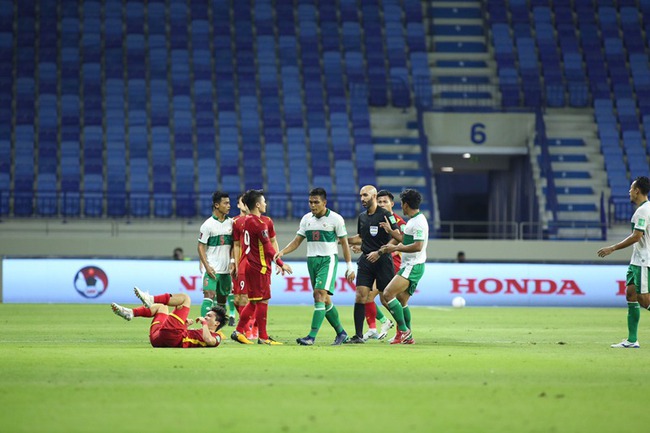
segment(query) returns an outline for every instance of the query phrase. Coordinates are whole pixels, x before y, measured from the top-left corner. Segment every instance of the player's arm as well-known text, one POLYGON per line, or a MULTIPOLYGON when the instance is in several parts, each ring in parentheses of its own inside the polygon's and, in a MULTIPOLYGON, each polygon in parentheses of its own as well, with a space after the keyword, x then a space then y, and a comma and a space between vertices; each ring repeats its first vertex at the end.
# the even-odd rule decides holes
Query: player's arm
POLYGON ((267 257, 273 257, 275 263, 281 270, 283 276, 286 271, 290 274, 293 272, 290 266, 282 261, 281 258, 275 258, 277 251, 274 247, 272 242, 268 237, 267 233, 263 233, 259 238, 262 244, 263 251, 267 257))
POLYGON ((288 254, 296 250, 302 243, 305 238, 304 237, 300 235, 296 235, 292 241, 286 246, 284 248, 274 255, 273 259, 275 262, 279 258, 283 257, 283 255, 288 254))
POLYGON ((640 241, 643 237, 645 231, 635 229, 630 235, 620 242, 610 246, 604 247, 598 250, 597 255, 602 258, 609 255, 615 251, 626 248, 640 241))
POLYGON ((357 245, 361 245, 362 243, 361 237, 358 234, 347 238, 347 243, 351 246, 357 245))
POLYGON ((343 256, 347 266, 345 274, 346 278, 349 282, 353 281, 355 277, 355 272, 354 272, 351 260, 351 255, 347 237, 339 237, 339 242, 342 246, 343 256))
POLYGON ((403 240, 403 234, 399 227, 395 224, 390 222, 388 217, 384 216, 384 221, 380 222, 380 226, 395 240, 399 243, 403 240))
POLYGON ((209 346, 213 347, 217 345, 217 340, 212 334, 209 329, 207 321, 204 317, 200 317, 196 319, 196 322, 201 324, 202 332, 202 338, 205 343, 209 346))
POLYGON ((206 270, 204 271, 209 274, 212 278, 215 278, 215 273, 213 269, 209 264, 207 260, 206 248, 206 244, 199 242, 198 245, 197 250, 202 268, 206 270))

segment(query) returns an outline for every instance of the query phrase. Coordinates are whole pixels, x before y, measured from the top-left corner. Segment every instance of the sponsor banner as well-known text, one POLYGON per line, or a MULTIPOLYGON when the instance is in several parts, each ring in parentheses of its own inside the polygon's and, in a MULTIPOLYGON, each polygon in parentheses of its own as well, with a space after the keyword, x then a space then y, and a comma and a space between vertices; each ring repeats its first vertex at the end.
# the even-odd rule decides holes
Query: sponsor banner
MULTIPOLYGON (((411 298, 410 305, 449 305, 454 296, 464 296, 468 306, 620 306, 625 304, 625 265, 556 265, 534 264, 458 264, 428 263, 415 295, 411 298)), ((137 286, 152 293, 183 292, 190 295, 195 304, 202 301, 202 279, 197 262, 178 261, 61 259, 3 259, 3 301, 9 303, 137 303, 131 288, 137 286)), ((280 305, 313 304, 312 293, 306 262, 289 262, 294 271, 293 275, 272 275, 272 303, 280 305)), ((344 279, 345 264, 341 263, 333 302, 340 305, 354 304, 355 287, 344 279)))

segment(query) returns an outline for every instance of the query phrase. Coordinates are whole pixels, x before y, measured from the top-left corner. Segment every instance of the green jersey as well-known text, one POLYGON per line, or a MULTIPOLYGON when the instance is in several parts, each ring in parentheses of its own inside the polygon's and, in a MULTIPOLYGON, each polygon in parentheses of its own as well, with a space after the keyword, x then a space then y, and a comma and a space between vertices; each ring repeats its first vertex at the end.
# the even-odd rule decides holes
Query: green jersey
POLYGON ((347 232, 343 218, 337 213, 327 209, 325 214, 320 217, 316 217, 310 212, 302 217, 297 235, 307 239, 307 256, 311 257, 336 255, 338 252, 338 238, 347 237, 347 232))
POLYGON ((199 238, 199 242, 206 245, 206 253, 207 261, 217 274, 224 274, 229 273, 231 250, 233 243, 233 219, 227 216, 222 222, 212 216, 201 225, 199 238))
POLYGON ((422 213, 418 212, 417 214, 410 218, 404 227, 402 244, 406 246, 412 244, 417 241, 423 241, 423 247, 419 252, 413 253, 402 253, 402 259, 401 268, 418 264, 422 264, 426 262, 426 250, 428 242, 429 232, 429 227, 426 218, 422 213))

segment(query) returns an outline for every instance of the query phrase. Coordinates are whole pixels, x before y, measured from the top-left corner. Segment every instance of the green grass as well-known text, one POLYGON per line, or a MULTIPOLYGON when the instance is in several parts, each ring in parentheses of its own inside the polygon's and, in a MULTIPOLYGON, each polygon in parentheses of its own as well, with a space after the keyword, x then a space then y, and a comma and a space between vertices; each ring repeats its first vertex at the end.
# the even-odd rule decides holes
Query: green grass
MULTIPOLYGON (((138 319, 128 323, 112 315, 108 306, 70 305, 0 305, 0 430, 7 433, 30 432, 165 432, 170 431, 273 432, 619 432, 624 421, 626 431, 645 431, 647 422, 640 411, 647 395, 643 373, 650 358, 648 350, 615 350, 608 347, 626 336, 626 309, 466 308, 461 310, 413 308, 415 346, 392 346, 376 340, 365 345, 329 347, 334 334, 326 321, 315 347, 298 347, 293 341, 307 332, 311 315, 310 307, 270 307, 270 333, 287 344, 279 347, 239 345, 231 341, 214 350, 152 349, 148 342, 148 320, 138 319)), ((348 330, 353 329, 351 307, 341 307, 341 315, 348 330)), ((647 315, 642 318, 641 343, 644 333, 647 315)))

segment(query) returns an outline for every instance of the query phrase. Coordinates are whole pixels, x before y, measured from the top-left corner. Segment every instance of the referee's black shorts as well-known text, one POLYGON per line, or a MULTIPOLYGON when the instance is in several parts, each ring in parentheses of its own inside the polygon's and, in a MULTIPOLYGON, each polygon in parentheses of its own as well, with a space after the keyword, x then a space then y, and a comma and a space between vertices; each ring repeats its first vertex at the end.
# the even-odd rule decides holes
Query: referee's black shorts
POLYGON ((385 254, 380 256, 378 260, 374 263, 369 262, 364 254, 359 258, 356 281, 356 286, 364 286, 372 289, 374 281, 376 281, 378 290, 382 292, 395 275, 394 267, 392 258, 390 254, 385 254))

